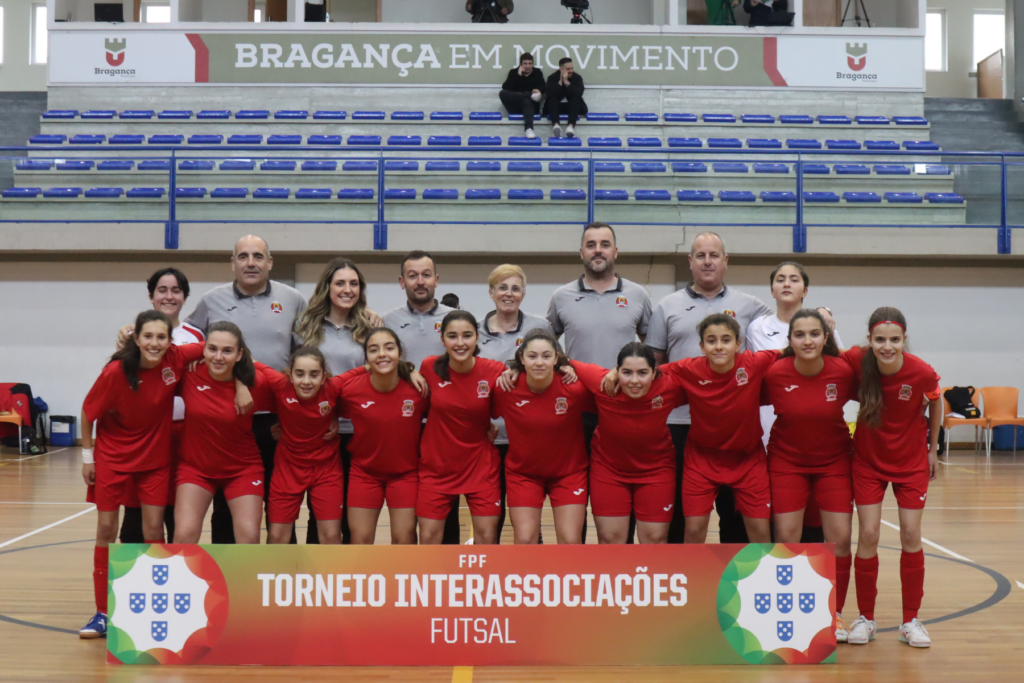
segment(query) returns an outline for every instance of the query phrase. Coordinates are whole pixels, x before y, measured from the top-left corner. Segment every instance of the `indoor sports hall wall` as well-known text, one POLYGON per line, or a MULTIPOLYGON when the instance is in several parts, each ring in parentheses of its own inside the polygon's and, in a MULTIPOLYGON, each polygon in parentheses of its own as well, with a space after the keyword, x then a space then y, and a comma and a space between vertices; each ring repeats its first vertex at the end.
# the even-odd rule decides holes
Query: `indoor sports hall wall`
MULTIPOLYGON (((867 317, 875 307, 885 304, 900 307, 908 317, 911 349, 931 362, 942 375, 944 385, 1006 385, 1024 387, 1024 309, 1019 305, 1024 291, 1024 270, 989 266, 924 266, 890 261, 878 266, 808 265, 812 281, 809 305, 827 305, 835 312, 843 342, 850 345, 864 337, 867 317)), ((51 414, 78 414, 85 395, 112 349, 117 329, 149 306, 144 280, 165 261, 130 263, 58 263, 6 262, 0 272, 0 300, 4 301, 4 341, 0 358, 0 379, 27 382, 49 402, 51 414)), ((450 291, 459 295, 464 308, 481 317, 492 308, 486 289, 486 277, 498 259, 484 264, 439 264, 440 282, 438 297, 450 291)), ((522 310, 544 316, 552 290, 580 275, 579 262, 568 257, 560 263, 532 264, 522 262, 530 281, 522 310)), ((382 313, 405 302, 397 283, 397 264, 362 262, 362 269, 368 281, 369 306, 382 313)), ((672 264, 622 264, 616 269, 627 278, 648 285, 654 303, 675 289, 676 269, 672 264)), ((193 292, 184 310, 190 312, 204 291, 231 279, 227 257, 223 263, 177 263, 190 277, 193 292)), ((772 304, 767 284, 771 264, 732 266, 725 281, 772 304)), ((309 296, 328 254, 320 261, 306 260, 293 266, 280 258, 274 275, 288 282, 293 276, 300 291, 309 296)), ((681 280, 689 273, 685 266, 678 271, 681 280)), ((969 440, 966 433, 955 440, 969 440)))

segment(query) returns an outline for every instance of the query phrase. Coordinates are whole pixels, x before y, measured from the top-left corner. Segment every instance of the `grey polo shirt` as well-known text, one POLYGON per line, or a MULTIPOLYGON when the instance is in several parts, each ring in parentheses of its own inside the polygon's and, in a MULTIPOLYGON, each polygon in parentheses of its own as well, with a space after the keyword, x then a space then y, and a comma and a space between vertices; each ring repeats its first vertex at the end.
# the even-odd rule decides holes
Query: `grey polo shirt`
MULTIPOLYGON (((655 308, 648 331, 646 343, 656 351, 667 354, 669 362, 703 355, 697 330, 698 324, 709 315, 717 313, 728 313, 738 321, 741 335, 745 335, 749 323, 773 310, 755 297, 724 286, 721 292, 710 300, 694 291, 691 284, 663 298, 655 308)), ((668 424, 690 424, 689 406, 684 406, 672 411, 668 419, 668 424)), ((742 349, 746 346, 744 338, 742 349)))
MULTIPOLYGON (((337 376, 365 364, 365 355, 362 345, 353 338, 351 328, 347 326, 338 327, 327 318, 323 322, 323 341, 318 348, 323 353, 331 374, 337 376)), ((353 426, 351 421, 345 418, 339 418, 339 432, 347 434, 353 433, 353 426)), ((297 334, 293 334, 293 346, 298 347, 304 345, 304 341, 297 334)))
POLYGON ((406 359, 415 364, 417 371, 426 357, 444 354, 444 348, 440 334, 440 325, 445 315, 454 309, 435 302, 435 306, 424 314, 411 307, 408 303, 383 315, 384 325, 397 333, 404 347, 406 359))
POLYGON ((614 367, 619 352, 624 345, 635 340, 636 336, 647 334, 652 311, 649 294, 643 286, 617 276, 617 286, 601 294, 586 287, 582 275, 579 279, 557 289, 552 296, 547 316, 555 335, 564 335, 564 345, 568 356, 573 359, 610 368, 614 367))
POLYGON ((292 329, 295 321, 306 308, 307 302, 299 291, 285 284, 270 280, 263 293, 252 296, 242 295, 234 281, 212 289, 202 297, 194 312, 184 321, 199 329, 208 336, 208 325, 220 321, 231 321, 239 327, 254 359, 276 369, 286 368, 292 349, 292 329))

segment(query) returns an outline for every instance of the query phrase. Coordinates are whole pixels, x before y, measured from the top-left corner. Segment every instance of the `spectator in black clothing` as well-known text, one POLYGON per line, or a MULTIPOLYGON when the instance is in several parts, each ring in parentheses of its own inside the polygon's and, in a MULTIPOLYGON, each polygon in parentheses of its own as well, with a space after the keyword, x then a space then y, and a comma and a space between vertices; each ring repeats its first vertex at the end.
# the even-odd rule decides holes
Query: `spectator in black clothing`
POLYGON ((508 15, 512 13, 514 9, 514 4, 513 0, 469 0, 466 4, 466 11, 472 15, 472 21, 475 23, 508 23, 508 15))
POLYGON ((454 293, 446 293, 441 299, 441 304, 450 308, 455 309, 460 309, 460 300, 458 296, 454 293))
POLYGON ((749 26, 787 26, 792 24, 792 15, 788 11, 788 0, 774 0, 769 7, 764 0, 744 0, 743 9, 750 15, 749 26))
POLYGON ((526 137, 531 139, 536 137, 533 128, 535 115, 541 111, 540 103, 542 99, 545 86, 545 82, 542 72, 534 67, 534 59, 530 53, 523 53, 520 58, 520 67, 511 69, 502 87, 499 98, 509 113, 523 114, 524 120, 524 128, 526 137))
POLYGON ((574 72, 574 66, 570 57, 564 57, 559 62, 559 71, 553 74, 547 79, 546 88, 546 102, 547 112, 553 125, 552 133, 554 137, 561 137, 560 119, 563 99, 567 102, 566 110, 568 122, 565 135, 570 138, 575 136, 574 128, 578 121, 580 114, 586 114, 588 109, 582 97, 585 88, 582 77, 574 72))

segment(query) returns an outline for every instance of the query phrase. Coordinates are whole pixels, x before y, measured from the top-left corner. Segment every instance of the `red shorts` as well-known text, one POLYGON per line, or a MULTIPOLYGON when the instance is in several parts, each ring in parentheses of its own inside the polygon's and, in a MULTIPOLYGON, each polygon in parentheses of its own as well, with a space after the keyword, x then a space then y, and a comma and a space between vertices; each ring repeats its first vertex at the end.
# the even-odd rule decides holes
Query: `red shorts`
POLYGON ((732 489, 738 510, 746 517, 758 519, 770 518, 771 506, 767 461, 763 449, 746 454, 718 453, 708 453, 688 443, 684 458, 684 471, 682 479, 682 495, 684 515, 698 517, 710 514, 720 488, 724 486, 732 489))
POLYGON ((228 501, 242 496, 253 495, 263 498, 265 494, 264 479, 264 471, 262 466, 253 466, 235 475, 228 477, 208 477, 186 463, 179 463, 176 480, 178 488, 183 484, 193 484, 199 486, 212 494, 221 489, 228 501))
POLYGON ((297 467, 284 457, 276 461, 270 488, 268 510, 268 518, 271 523, 280 524, 291 524, 297 520, 303 499, 308 491, 314 515, 317 520, 329 521, 341 519, 344 493, 344 476, 340 460, 333 460, 322 465, 310 467, 297 467))
POLYGON ((592 512, 594 516, 611 517, 627 517, 634 511, 637 521, 656 523, 668 523, 672 521, 675 493, 675 470, 664 470, 662 474, 654 474, 649 482, 623 482, 598 464, 591 467, 590 478, 590 491, 592 512))
POLYGON ((517 473, 511 470, 506 470, 506 500, 508 507, 521 507, 542 508, 545 497, 550 497, 552 508, 567 505, 586 505, 588 498, 588 471, 584 469, 572 474, 556 478, 538 478, 517 473))
POLYGON ((917 475, 912 477, 910 481, 900 482, 891 482, 875 473, 854 468, 853 481, 854 497, 857 505, 872 505, 882 503, 887 486, 890 482, 899 508, 917 510, 925 507, 929 481, 929 472, 925 469, 917 475))
MULTIPOLYGON (((417 516, 425 519, 440 520, 446 519, 453 505, 457 502, 458 494, 452 494, 436 492, 419 487, 417 492, 416 509, 417 516)), ((499 515, 502 510, 499 486, 495 485, 484 491, 469 493, 464 493, 472 516, 486 517, 499 515)))
POLYGON ((348 485, 348 506, 351 507, 381 510, 386 500, 389 509, 416 508, 419 476, 417 471, 381 478, 369 474, 353 464, 350 471, 348 485))
POLYGON ((95 485, 88 488, 86 502, 95 503, 100 511, 118 511, 127 498, 129 489, 136 491, 135 496, 137 503, 161 507, 166 505, 170 474, 170 468, 166 467, 137 472, 122 472, 106 468, 97 462, 95 481, 95 485))
MULTIPOLYGON (((812 506, 826 512, 853 513, 853 482, 850 474, 807 474, 806 473, 770 473, 770 486, 773 511, 777 514, 795 512, 801 510, 810 510, 812 506)), ((810 520, 805 513, 804 526, 818 526, 821 524, 810 524, 810 520)))
MULTIPOLYGON (((175 501, 177 464, 180 451, 181 440, 184 429, 184 421, 176 421, 172 423, 171 440, 171 451, 170 472, 168 481, 167 506, 173 506, 175 501)), ((125 498, 122 504, 126 507, 135 508, 141 507, 137 488, 130 483, 125 492, 125 498)))

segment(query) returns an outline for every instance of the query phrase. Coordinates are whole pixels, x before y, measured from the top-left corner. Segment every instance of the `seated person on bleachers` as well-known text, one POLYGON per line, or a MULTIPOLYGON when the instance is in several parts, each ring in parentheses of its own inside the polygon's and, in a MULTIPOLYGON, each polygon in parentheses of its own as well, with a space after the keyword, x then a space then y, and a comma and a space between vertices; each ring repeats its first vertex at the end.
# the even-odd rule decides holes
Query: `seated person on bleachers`
POLYGON ((564 99, 567 103, 565 107, 568 123, 566 130, 567 137, 571 138, 575 136, 575 127, 581 114, 585 114, 589 111, 582 97, 585 87, 582 77, 574 71, 574 66, 571 58, 565 57, 559 61, 559 71, 553 74, 548 78, 546 86, 546 109, 553 126, 552 133, 554 137, 561 137, 560 117, 564 99))
POLYGON ((513 0, 469 0, 466 4, 466 11, 472 15, 472 22, 477 23, 508 23, 508 15, 512 13, 514 9, 514 5, 513 0))
POLYGON ((788 26, 792 24, 793 14, 788 11, 788 0, 772 0, 770 7, 765 0, 744 0, 743 8, 750 16, 749 26, 788 26))
POLYGON ((530 53, 523 53, 520 58, 520 66, 510 70, 499 94, 500 100, 510 114, 522 114, 524 118, 524 128, 526 136, 531 139, 536 137, 533 128, 535 115, 539 112, 545 84, 542 72, 534 67, 534 59, 530 53))

